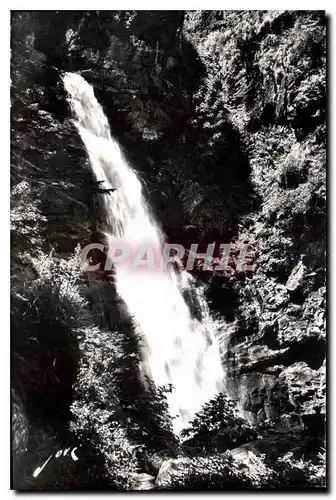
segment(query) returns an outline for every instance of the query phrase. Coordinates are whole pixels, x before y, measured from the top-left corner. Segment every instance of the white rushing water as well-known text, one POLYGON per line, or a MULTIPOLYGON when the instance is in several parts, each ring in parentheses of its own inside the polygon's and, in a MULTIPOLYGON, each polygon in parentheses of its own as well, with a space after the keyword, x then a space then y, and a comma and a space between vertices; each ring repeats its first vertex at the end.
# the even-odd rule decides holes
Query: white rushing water
MULTIPOLYGON (((125 303, 144 342, 142 367, 157 385, 173 384, 173 390, 167 397, 171 414, 176 417, 173 421, 175 432, 179 432, 206 402, 223 388, 223 374, 218 345, 213 334, 214 326, 210 317, 206 301, 200 289, 195 289, 201 320, 193 318, 182 293, 194 286, 192 276, 185 271, 178 274, 171 269, 145 273, 141 270, 131 270, 128 266, 116 265, 115 272, 115 281, 117 292, 125 303)), ((93 88, 79 75, 67 72, 63 79, 78 131, 85 146, 96 178, 104 188, 117 188, 114 192, 102 195, 105 203, 107 236, 111 241, 116 237, 134 247, 142 243, 151 244, 155 248, 161 248, 165 238, 159 226, 152 216, 142 193, 142 186, 136 174, 124 157, 117 142, 111 137, 108 121, 100 105, 94 95, 93 88)))

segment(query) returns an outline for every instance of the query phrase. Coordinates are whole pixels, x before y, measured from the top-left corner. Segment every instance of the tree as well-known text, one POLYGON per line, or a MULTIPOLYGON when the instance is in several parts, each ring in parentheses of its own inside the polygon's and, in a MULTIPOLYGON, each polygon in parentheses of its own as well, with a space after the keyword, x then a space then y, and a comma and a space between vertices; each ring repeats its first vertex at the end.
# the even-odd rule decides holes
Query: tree
POLYGON ((235 402, 228 399, 226 395, 222 393, 206 403, 191 422, 189 427, 185 429, 181 432, 181 436, 185 438, 184 445, 196 450, 202 450, 207 453, 217 450, 224 450, 238 446, 257 437, 256 433, 246 420, 239 416, 237 412, 235 402))

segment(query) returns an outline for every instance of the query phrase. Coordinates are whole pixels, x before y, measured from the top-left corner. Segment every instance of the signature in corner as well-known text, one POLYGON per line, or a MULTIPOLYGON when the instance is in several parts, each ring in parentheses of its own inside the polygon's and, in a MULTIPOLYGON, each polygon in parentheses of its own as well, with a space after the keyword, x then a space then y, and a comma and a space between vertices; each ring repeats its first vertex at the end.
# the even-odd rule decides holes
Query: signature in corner
MULTIPOLYGON (((55 453, 54 458, 58 459, 61 456, 66 456, 69 452, 70 450, 70 454, 71 458, 75 461, 77 461, 80 459, 76 456, 75 451, 79 447, 75 447, 71 449, 71 446, 70 448, 64 449, 59 450, 55 453)), ((53 457, 53 455, 50 455, 50 456, 42 466, 36 468, 33 474, 33 477, 36 478, 41 472, 44 469, 47 464, 53 457)))

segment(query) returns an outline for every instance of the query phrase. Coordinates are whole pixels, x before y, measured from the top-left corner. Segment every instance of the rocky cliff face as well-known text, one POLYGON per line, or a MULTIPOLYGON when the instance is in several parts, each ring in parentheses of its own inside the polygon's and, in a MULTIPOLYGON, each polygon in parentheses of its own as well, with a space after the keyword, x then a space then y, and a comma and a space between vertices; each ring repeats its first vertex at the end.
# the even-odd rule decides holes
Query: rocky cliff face
MULTIPOLYGON (((239 130, 248 151, 251 186, 258 199, 253 209, 241 218, 234 236, 236 242, 248 244, 255 264, 253 276, 237 279, 216 279, 216 290, 226 289, 223 300, 231 298, 233 318, 226 322, 226 334, 223 338, 224 363, 226 367, 228 390, 239 403, 241 410, 255 423, 263 424, 275 420, 282 426, 313 425, 322 429, 325 410, 325 212, 325 78, 325 20, 318 14, 303 14, 283 12, 261 13, 189 13, 184 26, 187 38, 191 40, 207 70, 205 82, 198 91, 200 112, 206 112, 210 95, 216 104, 211 106, 211 114, 227 109, 227 117, 239 130)), ((222 170, 227 171, 227 157, 223 155, 222 170)), ((215 129, 210 117, 208 127, 215 129)), ((229 175, 224 181, 231 184, 229 175)))

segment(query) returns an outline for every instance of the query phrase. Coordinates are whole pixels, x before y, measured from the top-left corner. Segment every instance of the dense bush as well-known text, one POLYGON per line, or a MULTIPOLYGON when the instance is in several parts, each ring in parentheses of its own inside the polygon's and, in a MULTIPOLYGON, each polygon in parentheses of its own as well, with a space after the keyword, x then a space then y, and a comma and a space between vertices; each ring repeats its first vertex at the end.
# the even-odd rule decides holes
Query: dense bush
POLYGON ((173 433, 164 390, 156 389, 151 381, 144 387, 140 381, 138 371, 139 355, 132 341, 132 331, 130 326, 120 327, 115 332, 101 331, 96 328, 88 328, 83 333, 83 339, 80 345, 81 353, 80 371, 75 386, 75 397, 71 409, 73 416, 71 428, 81 442, 88 443, 99 454, 104 455, 106 474, 111 484, 119 488, 130 489, 132 482, 132 474, 138 470, 138 458, 147 461, 151 458, 145 458, 143 451, 150 454, 161 451, 173 455, 178 443, 173 433))
POLYGON ((176 468, 170 474, 169 481, 165 484, 164 489, 191 490, 214 490, 257 489, 266 486, 268 479, 272 472, 266 468, 261 459, 254 456, 250 458, 248 464, 241 460, 234 458, 228 451, 224 454, 217 454, 204 457, 200 456, 187 460, 181 459, 176 468))
POLYGON ((71 386, 76 375, 77 354, 78 356, 76 329, 86 320, 80 309, 84 306, 84 299, 80 296, 77 284, 79 273, 78 249, 77 253, 69 260, 53 258, 52 254, 47 255, 40 252, 37 257, 27 254, 23 255, 20 265, 24 272, 20 282, 16 276, 12 283, 11 317, 12 365, 15 384, 22 391, 21 396, 27 399, 27 404, 46 406, 50 410, 60 404, 54 398, 64 398, 65 408, 71 395, 71 386))
POLYGON ((220 451, 235 447, 247 442, 257 437, 257 433, 251 427, 243 418, 238 415, 235 402, 228 399, 226 395, 222 393, 206 403, 190 423, 190 425, 181 432, 181 436, 186 439, 184 444, 200 451, 211 453, 215 450, 220 451))
POLYGON ((162 483, 161 489, 192 490, 232 490, 241 489, 245 490, 258 489, 274 490, 322 488, 326 487, 325 474, 325 455, 319 454, 315 462, 302 459, 298 460, 294 458, 292 453, 287 453, 271 463, 262 455, 258 456, 248 451, 248 456, 240 457, 235 457, 229 451, 224 454, 211 455, 204 457, 200 456, 189 459, 180 458, 175 467, 171 469, 166 481, 162 483))
POLYGON ((305 460, 302 458, 298 460, 294 458, 293 453, 290 452, 279 458, 274 466, 274 472, 270 480, 271 486, 279 488, 322 488, 326 486, 326 457, 325 453, 319 453, 314 461, 310 460, 305 460))

